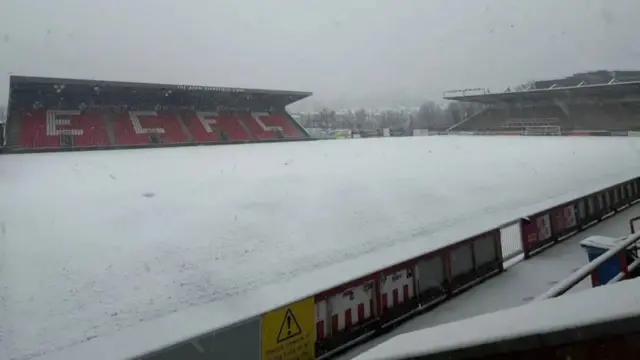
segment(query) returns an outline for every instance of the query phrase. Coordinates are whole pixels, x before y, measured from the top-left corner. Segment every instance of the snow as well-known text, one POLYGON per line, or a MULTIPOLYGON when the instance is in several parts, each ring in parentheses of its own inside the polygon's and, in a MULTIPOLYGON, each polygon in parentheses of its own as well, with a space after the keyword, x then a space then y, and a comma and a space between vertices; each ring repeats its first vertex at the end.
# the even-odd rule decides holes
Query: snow
POLYGON ((162 328, 147 326, 156 339, 136 339, 135 350, 155 347, 159 338, 166 343, 227 324, 475 234, 492 227, 638 175, 640 141, 632 138, 593 138, 429 137, 112 151, 13 155, 0 156, 0 266, 2 336, 1 359, 26 359, 84 342, 94 344, 121 336, 114 332, 170 315, 177 319, 162 337, 162 328), (218 315, 200 316, 201 321, 191 321, 209 310, 218 315))
POLYGON ((494 342, 573 328, 631 317, 640 315, 640 279, 633 279, 610 285, 596 288, 576 294, 565 295, 554 299, 533 302, 524 306, 478 316, 472 318, 398 336, 353 359, 355 360, 368 360, 381 359, 390 360, 422 355, 427 355, 494 342))
POLYGON ((596 248, 605 249, 610 249, 623 242, 627 238, 614 238, 603 236, 592 236, 587 238, 586 238, 580 242, 581 246, 596 248))
MULTIPOLYGON (((351 351, 340 358, 349 359, 399 334, 524 304, 587 263, 587 256, 579 245, 581 239, 596 234, 606 234, 618 237, 628 234, 628 218, 640 215, 640 207, 636 206, 616 216, 612 217, 534 257, 511 268, 507 272, 463 293, 432 310, 395 329, 389 334, 372 340, 351 351)), ((290 289, 298 289, 301 293, 313 288, 313 284, 319 284, 325 273, 321 270, 302 275, 289 282, 283 282, 248 291, 244 296, 194 307, 151 321, 144 322, 112 334, 106 335, 59 352, 47 354, 37 360, 57 360, 80 359, 108 360, 129 358, 134 354, 141 354, 164 347, 181 339, 188 339, 241 319, 234 316, 238 309, 244 309, 247 313, 258 314, 264 310, 262 302, 280 304, 289 301, 287 295, 290 289), (176 333, 176 324, 180 324, 180 334, 176 333)), ((574 287, 570 292, 577 292, 591 287, 588 279, 574 287)), ((331 269, 337 273, 347 271, 350 263, 343 263, 341 267, 331 269)), ((376 259, 364 257, 363 261, 382 261, 383 256, 376 259)), ((365 263, 353 264, 360 266, 365 263)))
MULTIPOLYGON (((339 357, 338 359, 351 359, 398 335, 476 316, 526 304, 572 274, 574 272, 588 263, 587 253, 581 246, 581 240, 604 234, 618 239, 629 234, 629 219, 640 215, 640 205, 636 205, 601 222, 594 226, 563 241, 527 260, 512 265, 506 272, 488 280, 479 286, 472 288, 435 308, 406 322, 388 333, 367 342, 339 357)), ((576 293, 592 287, 588 277, 567 292, 576 293)))

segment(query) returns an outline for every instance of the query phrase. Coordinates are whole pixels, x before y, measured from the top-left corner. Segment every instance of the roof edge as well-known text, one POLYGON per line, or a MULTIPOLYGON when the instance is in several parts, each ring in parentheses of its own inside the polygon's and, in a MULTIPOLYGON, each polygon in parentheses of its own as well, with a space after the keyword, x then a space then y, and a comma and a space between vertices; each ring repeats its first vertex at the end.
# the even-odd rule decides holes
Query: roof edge
POLYGON ((202 91, 246 93, 255 94, 287 95, 305 98, 312 95, 312 92, 304 91, 277 90, 225 87, 183 84, 168 84, 154 83, 132 82, 86 79, 61 78, 28 76, 18 75, 10 75, 10 88, 16 85, 25 84, 30 84, 55 85, 60 84, 87 85, 99 85, 117 87, 150 88, 167 89, 189 91, 202 91))
MULTIPOLYGON (((515 91, 510 91, 495 93, 489 93, 489 92, 481 94, 454 96, 444 96, 448 92, 443 93, 443 99, 450 100, 473 102, 491 102, 498 101, 503 97, 509 97, 515 95, 524 95, 533 94, 537 95, 542 94, 548 94, 559 93, 583 89, 599 89, 623 88, 629 86, 637 85, 640 86, 640 81, 629 81, 627 82, 620 82, 599 84, 581 85, 562 87, 555 87, 540 89, 530 89, 515 91)), ((449 91, 452 92, 460 92, 459 90, 449 91)))

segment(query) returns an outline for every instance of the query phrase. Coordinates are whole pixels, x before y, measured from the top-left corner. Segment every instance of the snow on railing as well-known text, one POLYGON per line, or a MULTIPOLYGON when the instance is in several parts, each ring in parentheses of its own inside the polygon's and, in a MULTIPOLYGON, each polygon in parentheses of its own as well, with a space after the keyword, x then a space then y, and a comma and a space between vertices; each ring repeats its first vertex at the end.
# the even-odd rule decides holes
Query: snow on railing
POLYGON ((633 270, 640 265, 640 258, 636 258, 631 264, 627 264, 626 257, 626 253, 628 249, 635 246, 640 239, 640 234, 631 234, 624 240, 572 274, 572 275, 560 282, 534 300, 543 300, 556 297, 562 295, 586 278, 590 276, 593 278, 599 267, 609 260, 615 257, 619 257, 621 272, 606 283, 609 284, 617 282, 628 277, 629 272, 633 270))

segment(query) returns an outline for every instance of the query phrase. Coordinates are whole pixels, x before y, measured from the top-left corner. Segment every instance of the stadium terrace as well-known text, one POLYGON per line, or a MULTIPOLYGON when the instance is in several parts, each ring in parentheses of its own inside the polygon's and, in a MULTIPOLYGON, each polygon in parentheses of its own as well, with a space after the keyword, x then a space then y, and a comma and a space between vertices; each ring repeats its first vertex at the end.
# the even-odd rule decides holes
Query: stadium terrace
POLYGON ((640 129, 638 118, 640 114, 640 71, 598 71, 578 74, 562 79, 538 81, 527 84, 516 90, 509 88, 500 93, 492 93, 488 90, 480 88, 448 91, 443 94, 444 99, 479 104, 481 109, 447 130, 457 132, 482 132, 486 134, 525 135, 611 135, 611 131, 622 134, 640 129))
POLYGON ((231 88, 184 85, 172 85, 12 76, 10 80, 10 93, 6 133, 7 151, 21 151, 122 148, 153 146, 210 144, 294 140, 308 140, 310 135, 285 111, 285 106, 312 95, 306 92, 231 88))

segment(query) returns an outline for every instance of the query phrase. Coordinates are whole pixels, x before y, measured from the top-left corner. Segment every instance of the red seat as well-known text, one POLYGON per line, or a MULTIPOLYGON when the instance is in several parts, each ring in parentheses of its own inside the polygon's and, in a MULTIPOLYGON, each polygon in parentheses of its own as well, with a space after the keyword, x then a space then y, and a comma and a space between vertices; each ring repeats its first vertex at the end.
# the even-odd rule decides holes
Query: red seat
POLYGON ((302 131, 300 127, 293 123, 293 120, 288 117, 284 114, 272 114, 272 115, 261 117, 260 118, 264 124, 268 127, 278 127, 282 129, 282 132, 285 138, 303 138, 308 136, 302 131))
POLYGON ((189 141, 183 132, 177 119, 172 114, 164 113, 158 114, 152 111, 133 111, 118 114, 113 121, 116 141, 118 145, 140 145, 152 143, 183 143, 189 141))
MULTIPOLYGON (((188 141, 186 131, 190 132, 196 142, 265 140, 278 138, 276 130, 281 132, 285 138, 301 138, 305 136, 302 130, 289 118, 284 114, 269 115, 265 113, 258 113, 242 115, 220 114, 213 112, 186 113, 181 116, 187 128, 184 132, 177 116, 169 113, 161 113, 138 111, 118 113, 112 119, 115 143, 119 145, 144 145, 152 143, 184 143, 188 141)), ((40 109, 25 112, 20 123, 19 145, 24 148, 56 148, 68 146, 82 147, 103 146, 110 145, 103 119, 106 114, 94 109, 83 113, 79 111, 49 110, 40 109)))
POLYGON ((263 123, 262 120, 269 115, 266 113, 254 113, 242 115, 242 119, 251 133, 256 139, 261 140, 275 139, 277 138, 273 130, 280 129, 281 128, 272 128, 263 123))
POLYGON ((274 139, 278 138, 275 131, 280 131, 285 138, 298 138, 305 137, 304 133, 296 126, 292 122, 289 118, 282 114, 276 114, 260 113, 256 112, 251 114, 243 115, 243 120, 254 137, 260 140, 274 139))
POLYGON ((225 133, 230 141, 241 141, 252 140, 251 136, 245 129, 236 117, 232 115, 222 115, 215 112, 199 112, 187 114, 183 117, 187 127, 196 142, 201 142, 222 141, 221 132, 225 133))
POLYGON ((69 110, 48 110, 40 109, 28 111, 23 115, 20 124, 20 128, 19 145, 24 148, 53 148, 65 146, 83 147, 104 146, 108 145, 108 138, 100 114, 96 112, 90 111, 83 113, 79 111, 69 110))

